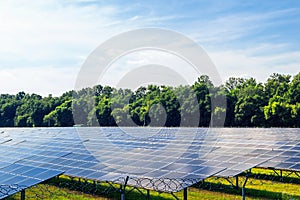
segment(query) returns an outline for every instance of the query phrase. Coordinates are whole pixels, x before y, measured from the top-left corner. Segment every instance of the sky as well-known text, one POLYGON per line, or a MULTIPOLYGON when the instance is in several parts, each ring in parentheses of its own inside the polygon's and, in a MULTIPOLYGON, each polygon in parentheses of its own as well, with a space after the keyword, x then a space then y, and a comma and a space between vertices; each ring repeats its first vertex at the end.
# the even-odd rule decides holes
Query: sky
MULTIPOLYGON (((248 1, 244 0, 211 1, 207 0, 185 1, 135 1, 57 0, 46 0, 42 1, 34 0, 0 0, 0 93, 16 94, 18 92, 36 93, 45 96, 52 94, 56 96, 73 89, 79 72, 83 64, 92 51, 108 39, 123 32, 141 28, 154 27, 172 30, 180 33, 193 40, 204 49, 215 65, 224 83, 229 77, 253 77, 262 83, 273 73, 278 73, 294 75, 300 71, 300 1, 294 0, 261 0, 248 1)), ((113 71, 119 74, 124 74, 141 60, 147 59, 156 55, 143 52, 117 62, 103 83, 112 84, 119 78, 113 71)))

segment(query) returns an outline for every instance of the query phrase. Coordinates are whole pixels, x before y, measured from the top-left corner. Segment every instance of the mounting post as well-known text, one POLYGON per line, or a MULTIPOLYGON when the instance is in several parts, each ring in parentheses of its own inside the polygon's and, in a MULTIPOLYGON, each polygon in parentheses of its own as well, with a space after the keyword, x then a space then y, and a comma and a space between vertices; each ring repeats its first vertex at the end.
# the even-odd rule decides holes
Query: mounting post
POLYGON ((151 190, 147 189, 147 194, 146 199, 149 200, 150 200, 150 191, 151 190))
POLYGON ((22 190, 21 193, 21 200, 25 200, 25 190, 22 190))
POLYGON ((238 190, 239 186, 239 178, 237 174, 236 179, 236 187, 238 190))
MULTIPOLYGON (((125 192, 122 188, 121 193, 121 200, 125 200, 125 192)), ((121 187, 122 187, 122 186, 121 185, 121 187)))
POLYGON ((249 178, 247 174, 246 177, 244 184, 243 182, 242 191, 242 200, 245 200, 246 198, 246 192, 245 188, 248 178, 249 178))
POLYGON ((128 179, 129 181, 129 176, 127 176, 125 180, 124 186, 120 185, 121 199, 121 200, 125 200, 125 190, 127 185, 128 179))
POLYGON ((242 200, 245 200, 245 188, 243 186, 242 191, 242 200))
POLYGON ((187 200, 187 195, 188 197, 187 192, 187 188, 184 188, 183 195, 183 200, 187 200))

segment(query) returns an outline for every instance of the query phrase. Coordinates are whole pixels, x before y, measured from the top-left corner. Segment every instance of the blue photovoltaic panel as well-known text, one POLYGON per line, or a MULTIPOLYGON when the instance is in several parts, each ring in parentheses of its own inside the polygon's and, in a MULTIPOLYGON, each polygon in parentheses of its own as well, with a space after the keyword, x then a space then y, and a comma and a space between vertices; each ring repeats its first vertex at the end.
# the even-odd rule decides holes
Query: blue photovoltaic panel
POLYGON ((0 169, 0 199, 4 198, 25 189, 49 179, 63 173, 63 171, 53 170, 31 166, 22 165, 18 164, 12 164, 0 169))
POLYGON ((11 163, 28 166, 16 169, 12 172, 19 173, 23 170, 26 175, 31 175, 44 169, 63 171, 67 175, 103 181, 123 181, 127 175, 132 180, 128 183, 135 186, 169 192, 177 191, 213 175, 223 177, 235 176, 247 170, 257 166, 278 168, 282 169, 299 170, 300 144, 300 129, 218 128, 131 128, 126 127, 98 128, 85 128, 42 128, 6 129, 0 130, 0 156, 5 162, 0 163, 0 169, 4 169, 11 163), (171 184, 167 187, 158 184, 154 185, 147 182, 136 182, 135 179, 156 180, 177 180, 176 184, 171 184), (38 169, 27 170, 29 165, 38 169))
MULTIPOLYGON (((5 129, 0 132, 0 161, 0 199, 4 198, 20 191, 49 179, 55 176, 62 174, 65 171, 43 168, 42 168, 37 165, 27 165, 24 159, 36 155, 42 154, 44 150, 40 146, 40 144, 45 143, 50 138, 35 138, 32 133, 36 130, 30 129, 5 129)), ((52 155, 52 159, 56 158, 61 155, 56 153, 52 155)))

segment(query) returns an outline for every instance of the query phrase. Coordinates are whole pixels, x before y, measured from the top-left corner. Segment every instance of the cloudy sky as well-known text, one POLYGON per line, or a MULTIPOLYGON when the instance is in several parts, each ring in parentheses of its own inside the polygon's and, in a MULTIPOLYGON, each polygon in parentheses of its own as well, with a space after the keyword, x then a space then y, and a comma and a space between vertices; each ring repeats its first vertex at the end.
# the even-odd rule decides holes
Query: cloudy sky
MULTIPOLYGON (((139 28, 154 27, 170 29, 181 33, 195 41, 206 51, 216 67, 223 81, 232 76, 239 77, 253 77, 260 81, 265 81, 269 75, 275 72, 294 75, 300 71, 300 1, 292 0, 281 1, 277 0, 229 1, 206 1, 202 0, 192 1, 133 1, 59 0, 30 1, 24 0, 0 0, 0 93, 15 93, 22 91, 44 95, 52 94, 59 95, 68 90, 73 89, 79 71, 86 58, 96 47, 113 36, 123 32, 139 28)), ((130 68, 130 62, 119 62, 123 64, 122 68, 118 69, 118 73, 122 75, 122 69, 130 68)), ((143 59, 140 55, 135 57, 135 64, 138 59, 143 59)), ((108 79, 116 78, 113 74, 108 79)))

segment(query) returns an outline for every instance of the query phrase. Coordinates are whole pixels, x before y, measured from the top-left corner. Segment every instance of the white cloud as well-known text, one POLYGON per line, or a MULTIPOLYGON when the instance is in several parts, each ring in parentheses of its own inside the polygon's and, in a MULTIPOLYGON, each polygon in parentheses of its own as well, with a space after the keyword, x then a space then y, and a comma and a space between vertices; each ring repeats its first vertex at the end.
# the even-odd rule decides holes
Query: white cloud
POLYGON ((38 93, 44 95, 51 94, 58 95, 70 89, 74 89, 75 82, 78 70, 90 52, 101 43, 115 34, 134 27, 132 24, 121 23, 116 16, 120 11, 118 7, 109 5, 100 7, 95 4, 91 4, 84 6, 80 6, 73 3, 61 3, 61 1, 21 1, 23 2, 13 1, 1 1, 0 6, 0 93, 16 93, 20 91, 25 91, 31 93, 38 93))
MULTIPOLYGON (((253 52, 256 52, 257 48, 252 49, 225 51, 219 51, 209 52, 209 55, 215 64, 224 82, 230 77, 252 77, 256 78, 259 82, 265 82, 268 77, 273 73, 278 73, 289 74, 294 75, 299 72, 300 66, 300 52, 287 52, 272 54, 261 55, 253 54, 253 52)), ((268 50, 272 52, 272 45, 266 45, 269 46, 268 50)), ((277 49, 275 44, 273 49, 277 49)))
MULTIPOLYGON (((203 20, 199 19, 193 21, 189 24, 191 36, 196 39, 202 43, 206 43, 210 45, 215 44, 224 44, 234 41, 233 43, 240 40, 240 39, 253 34, 258 33, 262 30, 267 28, 281 21, 280 18, 281 17, 288 13, 291 13, 296 11, 299 12, 299 10, 295 9, 286 9, 280 10, 267 12, 263 13, 236 13, 218 16, 215 18, 203 20)), ((267 36, 270 37, 270 35, 267 36)))
MULTIPOLYGON (((168 27, 187 35, 196 40, 207 48, 209 55, 215 63, 223 79, 233 76, 251 76, 263 81, 273 72, 294 74, 299 71, 300 63, 300 53, 289 49, 289 43, 259 43, 255 44, 244 39, 275 23, 279 23, 281 17, 299 10, 289 9, 263 13, 238 13, 213 15, 210 19, 202 19, 201 15, 189 16, 189 13, 182 13, 174 15, 164 15, 163 10, 154 12, 147 10, 139 12, 134 11, 134 5, 130 8, 115 4, 102 3, 92 0, 62 1, 56 0, 34 1, 24 0, 22 1, 13 0, 0 2, 0 93, 15 93, 22 90, 46 95, 50 93, 58 95, 67 90, 73 89, 78 70, 90 52, 107 39, 122 32, 137 28, 153 26, 168 27), (244 43, 243 47, 238 45, 244 43)), ((125 74, 130 68, 130 64, 135 66, 150 62, 143 56, 136 56, 135 58, 122 63, 124 65, 115 70, 116 74, 125 74)), ((156 57, 157 61, 166 65, 174 64, 171 59, 161 60, 166 57, 156 57)), ((268 35, 269 39, 277 35, 268 35)), ((110 80, 116 77, 111 75, 110 80)))
POLYGON ((263 34, 258 34, 263 30, 265 30, 275 25, 286 23, 284 16, 292 13, 299 12, 298 8, 278 10, 262 13, 235 13, 218 17, 208 20, 200 20, 192 22, 193 26, 192 30, 189 30, 191 37, 196 39, 206 50, 218 69, 219 73, 225 82, 229 77, 253 77, 262 82, 266 80, 272 73, 281 73, 293 75, 299 73, 300 65, 300 51, 291 48, 292 44, 285 42, 278 42, 278 38, 286 36, 277 35, 271 31, 267 35, 263 34))
POLYGON ((30 93, 34 93, 46 96, 50 94, 57 96, 61 95, 64 92, 69 91, 74 89, 75 82, 77 75, 79 69, 58 68, 48 67, 44 67, 40 68, 30 68, 8 69, 0 69, 0 94, 10 93, 11 94, 16 94, 17 92, 24 91, 30 93))
MULTIPOLYGON (((99 80, 100 84, 123 87, 118 83, 126 76, 130 75, 133 77, 137 77, 129 81, 133 82, 142 77, 145 81, 142 85, 154 84, 147 82, 152 74, 138 74, 136 70, 139 68, 156 66, 160 66, 169 70, 165 70, 160 71, 160 77, 165 77, 165 81, 155 82, 160 85, 180 85, 192 84, 196 81, 199 76, 199 72, 192 66, 184 60, 176 55, 169 52, 162 51, 156 50, 141 50, 139 51, 131 52, 114 61, 106 72, 101 80, 99 80), (176 80, 176 77, 171 76, 176 74, 180 76, 180 80, 176 80)), ((142 69, 140 72, 144 72, 142 69)), ((135 87, 130 89, 136 89, 135 87)))
MULTIPOLYGON (((0 50, 0 55, 9 55, 29 64, 35 61, 55 61, 53 60, 67 61, 76 60, 80 55, 95 47, 100 41, 109 36, 109 32, 105 33, 105 28, 113 25, 118 22, 113 18, 116 13, 116 8, 109 6, 100 8, 92 5, 90 6, 80 7, 64 5, 54 1, 26 1, 22 3, 18 1, 8 1, 0 3, 0 30, 1 34, 0 41, 1 45, 0 50)), ((10 62, 7 60, 7 66, 0 67, 9 67, 10 62)))

